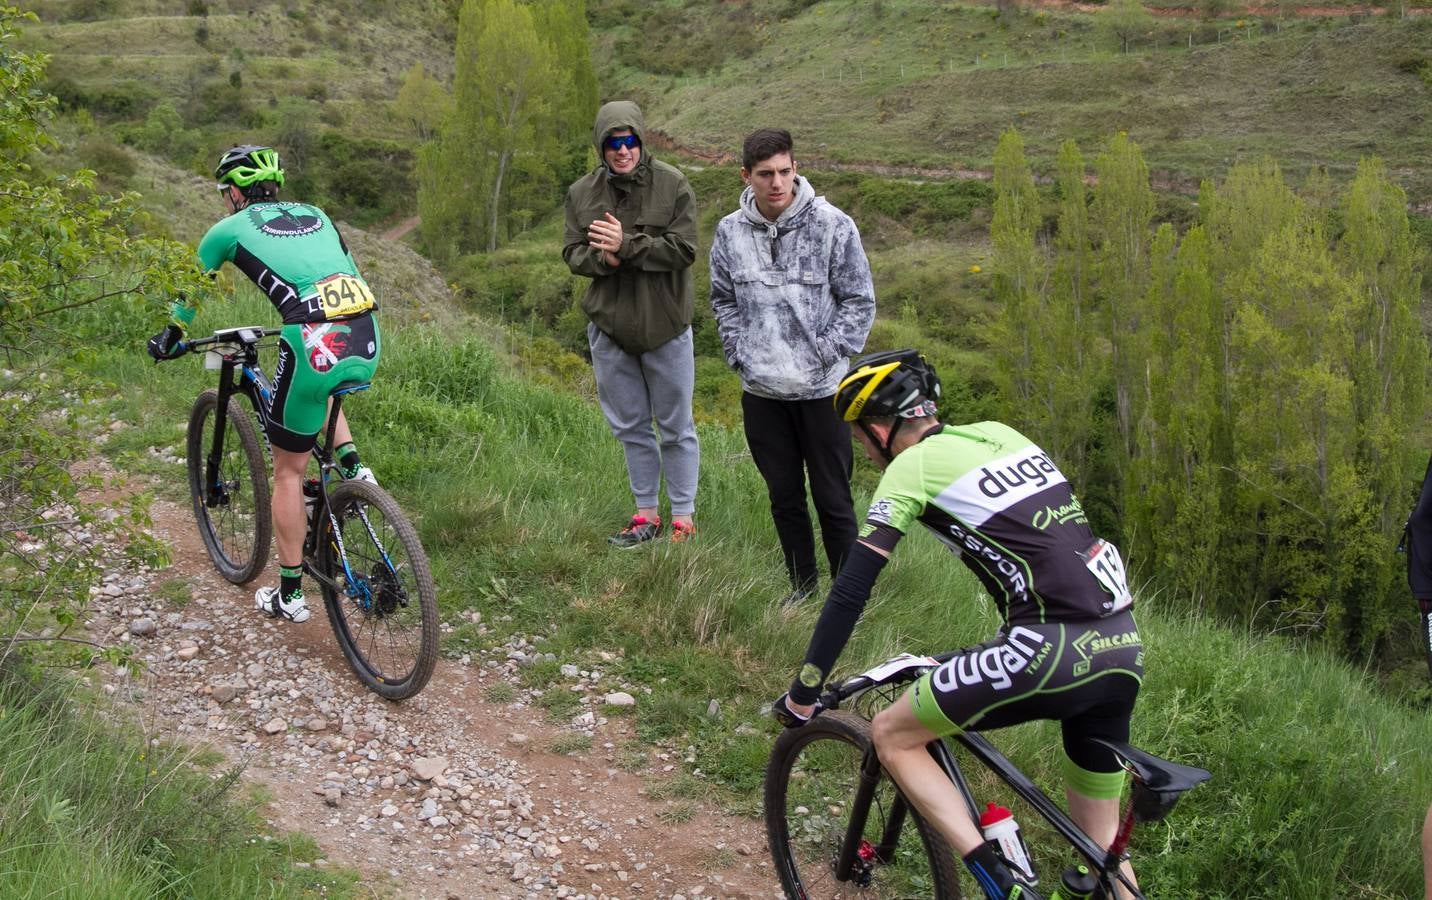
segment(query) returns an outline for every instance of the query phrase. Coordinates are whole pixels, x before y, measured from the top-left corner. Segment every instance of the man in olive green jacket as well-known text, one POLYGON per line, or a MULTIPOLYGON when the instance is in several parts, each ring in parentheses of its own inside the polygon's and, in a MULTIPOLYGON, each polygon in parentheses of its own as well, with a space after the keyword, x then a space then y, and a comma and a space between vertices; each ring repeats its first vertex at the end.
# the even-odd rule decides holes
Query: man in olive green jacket
POLYGON ((673 541, 691 536, 700 452, 692 416, 694 365, 691 328, 695 294, 691 271, 697 245, 695 196, 685 176, 675 167, 655 160, 643 146, 644 123, 640 108, 630 101, 614 101, 600 107, 592 135, 602 164, 570 187, 565 202, 566 217, 563 256, 572 272, 592 279, 581 305, 589 319, 588 334, 601 407, 615 437, 623 444, 636 511, 629 524, 608 539, 612 544, 629 549, 659 536, 661 529, 658 492, 663 474, 671 507, 673 541))

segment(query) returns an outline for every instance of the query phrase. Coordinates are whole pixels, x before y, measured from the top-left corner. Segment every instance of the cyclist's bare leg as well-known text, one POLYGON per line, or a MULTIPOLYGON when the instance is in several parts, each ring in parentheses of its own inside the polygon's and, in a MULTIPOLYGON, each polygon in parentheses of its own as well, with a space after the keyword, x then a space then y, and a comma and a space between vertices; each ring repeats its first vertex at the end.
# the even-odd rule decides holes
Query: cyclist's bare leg
POLYGON ((274 464, 274 488, 272 502, 274 530, 280 564, 293 567, 301 565, 304 539, 307 527, 302 491, 302 483, 310 456, 308 452, 296 453, 273 446, 272 453, 274 464))
MULTIPOLYGON (((342 409, 340 409, 335 429, 333 446, 330 450, 352 441, 352 434, 346 421, 346 417, 342 409)), ((331 397, 328 402, 329 415, 331 416, 332 412, 333 399, 331 397)))
POLYGON ((880 761, 916 808, 963 857, 984 843, 984 839, 974 823, 960 794, 926 750, 926 745, 938 737, 915 717, 909 694, 905 693, 891 706, 881 711, 872 721, 872 735, 880 761))
MULTIPOLYGON (((1066 797, 1070 816, 1079 827, 1100 846, 1107 849, 1116 837, 1119 825, 1120 803, 1119 798, 1092 798, 1066 787, 1066 797)), ((1136 886, 1137 882, 1130 863, 1126 860, 1121 865, 1121 873, 1136 886)), ((1126 896, 1126 892, 1119 888, 1118 893, 1119 898, 1126 896)))

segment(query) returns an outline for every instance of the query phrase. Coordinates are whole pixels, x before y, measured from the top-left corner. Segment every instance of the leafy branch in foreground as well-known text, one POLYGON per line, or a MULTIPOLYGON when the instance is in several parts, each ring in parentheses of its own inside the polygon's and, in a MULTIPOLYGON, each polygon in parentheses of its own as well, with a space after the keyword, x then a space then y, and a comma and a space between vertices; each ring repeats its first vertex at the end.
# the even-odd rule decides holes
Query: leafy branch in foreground
POLYGON ((66 327, 67 314, 82 307, 109 306, 115 316, 156 317, 174 293, 204 290, 186 247, 137 235, 134 222, 138 208, 132 195, 109 197, 95 192, 93 172, 47 173, 42 153, 56 144, 44 129, 56 102, 40 89, 47 58, 15 50, 16 24, 34 16, 0 6, 0 185, 0 336, 0 520, 0 660, 23 647, 27 655, 54 654, 87 661, 97 648, 61 638, 75 624, 90 590, 107 566, 158 559, 160 547, 141 532, 148 518, 137 506, 122 514, 100 510, 85 501, 83 491, 100 485, 97 475, 79 476, 76 462, 90 457, 95 442, 82 416, 86 400, 106 386, 65 368, 59 360, 80 349, 66 327))

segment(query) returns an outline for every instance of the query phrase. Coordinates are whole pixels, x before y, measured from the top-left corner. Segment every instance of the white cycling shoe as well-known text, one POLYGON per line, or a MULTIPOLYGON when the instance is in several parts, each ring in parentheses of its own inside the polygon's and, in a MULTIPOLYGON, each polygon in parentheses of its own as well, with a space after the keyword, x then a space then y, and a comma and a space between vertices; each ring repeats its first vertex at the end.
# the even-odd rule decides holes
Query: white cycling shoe
POLYGON ((345 480, 366 482, 377 486, 378 482, 372 470, 366 465, 360 464, 357 470, 352 477, 345 480))
POLYGON ((296 623, 303 623, 309 619, 310 611, 302 594, 292 600, 284 600, 280 595, 279 588, 272 586, 258 588, 255 595, 255 607, 272 617, 281 617, 296 623))

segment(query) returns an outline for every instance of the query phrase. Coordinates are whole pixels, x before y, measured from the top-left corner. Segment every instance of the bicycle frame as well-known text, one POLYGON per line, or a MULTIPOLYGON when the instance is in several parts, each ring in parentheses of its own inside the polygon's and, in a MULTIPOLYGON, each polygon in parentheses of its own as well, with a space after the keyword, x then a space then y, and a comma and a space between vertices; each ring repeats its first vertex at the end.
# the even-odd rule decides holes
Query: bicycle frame
MULTIPOLYGON (((214 345, 237 346, 236 352, 209 351, 219 356, 219 380, 214 439, 205 462, 206 504, 213 506, 222 503, 217 475, 223 455, 223 442, 230 398, 237 394, 246 397, 259 419, 264 440, 272 447, 268 437, 270 422, 267 399, 273 395, 273 385, 261 367, 258 356, 259 340, 280 334, 282 330, 244 327, 218 331, 211 337, 185 343, 184 350, 192 352, 214 345)), ((316 443, 311 452, 320 469, 319 495, 315 500, 306 528, 303 568, 306 573, 339 593, 351 593, 349 587, 336 582, 310 562, 317 557, 319 526, 324 516, 330 519, 349 585, 356 583, 349 568, 341 531, 331 512, 327 475, 338 468, 331 451, 344 395, 368 388, 365 383, 340 388, 334 392, 322 442, 316 443)), ((390 569, 393 563, 364 515, 364 524, 390 569)), ((365 609, 372 597, 359 597, 365 609)))
MULTIPOLYGON (((978 803, 947 741, 956 740, 1045 819, 1090 866, 1106 896, 1113 897, 1116 883, 1133 900, 1147 899, 1119 870, 1134 823, 1132 803, 1124 813, 1116 840, 1107 851, 1092 840, 1078 825, 984 736, 976 732, 964 732, 926 745, 930 754, 961 795, 973 821, 978 821, 978 803)), ((850 819, 835 862, 835 876, 838 881, 849 882, 860 855, 867 818, 882 769, 873 743, 862 758, 859 786, 851 803, 850 819)), ((891 862, 908 814, 908 801, 898 786, 880 842, 873 848, 875 856, 883 865, 891 862)), ((860 686, 863 677, 851 680, 823 696, 820 704, 826 709, 838 709, 842 702, 879 684, 872 682, 860 686)))

